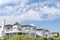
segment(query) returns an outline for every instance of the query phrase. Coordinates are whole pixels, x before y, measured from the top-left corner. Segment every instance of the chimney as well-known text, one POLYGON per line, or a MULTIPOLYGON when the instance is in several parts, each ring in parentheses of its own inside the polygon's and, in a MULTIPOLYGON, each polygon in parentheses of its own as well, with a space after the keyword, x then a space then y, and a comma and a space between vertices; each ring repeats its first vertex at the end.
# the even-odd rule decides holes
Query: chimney
POLYGON ((31 26, 35 26, 35 24, 31 24, 31 26))
POLYGON ((5 20, 2 20, 2 28, 4 28, 5 24, 5 20))
POLYGON ((5 20, 2 20, 2 38, 3 38, 5 34, 4 33, 4 32, 5 20))

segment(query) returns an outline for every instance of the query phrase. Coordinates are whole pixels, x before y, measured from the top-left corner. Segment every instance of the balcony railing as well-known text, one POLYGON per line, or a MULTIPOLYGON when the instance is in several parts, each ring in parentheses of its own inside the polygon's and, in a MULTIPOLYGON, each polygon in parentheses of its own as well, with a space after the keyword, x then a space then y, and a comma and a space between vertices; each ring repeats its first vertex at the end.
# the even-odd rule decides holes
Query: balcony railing
POLYGON ((13 29, 7 29, 4 31, 13 31, 13 29))
POLYGON ((5 29, 5 33, 16 32, 25 32, 23 33, 35 32, 34 30, 28 30, 20 29, 22 30, 14 29, 5 29))

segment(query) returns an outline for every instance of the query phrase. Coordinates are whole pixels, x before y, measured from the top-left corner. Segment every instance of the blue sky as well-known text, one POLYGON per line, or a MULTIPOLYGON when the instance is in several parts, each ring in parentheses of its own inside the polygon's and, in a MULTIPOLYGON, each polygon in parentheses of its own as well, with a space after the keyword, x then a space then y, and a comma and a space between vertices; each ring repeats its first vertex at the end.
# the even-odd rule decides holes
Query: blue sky
POLYGON ((51 31, 55 31, 60 32, 59 29, 60 31, 59 27, 60 29, 60 0, 0 0, 0 26, 1 24, 1 20, 5 19, 6 20, 6 24, 14 24, 15 22, 19 22, 19 23, 24 25, 25 24, 30 24, 28 25, 32 24, 36 24, 34 25, 39 28, 40 27, 42 27, 51 31))
POLYGON ((20 23, 25 25, 26 24, 32 24, 30 23, 34 24, 32 23, 37 24, 35 26, 39 28, 42 28, 47 29, 53 32, 60 32, 60 19, 55 19, 57 20, 45 21, 28 21, 22 22, 20 23))

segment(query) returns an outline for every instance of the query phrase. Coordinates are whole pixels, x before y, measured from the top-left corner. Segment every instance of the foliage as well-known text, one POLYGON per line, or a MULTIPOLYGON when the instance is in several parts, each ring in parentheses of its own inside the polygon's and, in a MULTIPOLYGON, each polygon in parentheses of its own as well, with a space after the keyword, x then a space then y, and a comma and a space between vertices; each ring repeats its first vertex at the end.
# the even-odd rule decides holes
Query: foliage
POLYGON ((55 40, 53 38, 49 38, 46 40, 55 40))
MULTIPOLYGON (((19 35, 21 36, 17 36, 5 38, 3 40, 60 40, 59 38, 53 38, 55 39, 51 38, 41 38, 37 37, 39 38, 34 38, 29 36, 23 35, 19 35)), ((3 39, 0 38, 0 39, 1 40, 3 39)))

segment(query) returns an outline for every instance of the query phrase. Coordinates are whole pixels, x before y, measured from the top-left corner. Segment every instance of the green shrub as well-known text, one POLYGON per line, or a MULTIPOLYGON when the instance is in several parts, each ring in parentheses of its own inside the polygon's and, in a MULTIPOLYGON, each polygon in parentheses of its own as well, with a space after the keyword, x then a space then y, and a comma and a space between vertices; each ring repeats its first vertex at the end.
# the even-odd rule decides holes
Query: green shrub
MULTIPOLYGON (((6 38, 2 39, 5 40, 60 40, 60 38, 53 38, 55 39, 51 38, 34 38, 29 36, 23 35, 19 35, 21 36, 17 36, 6 38)), ((2 40, 1 37, 0 40, 2 40)))
POLYGON ((49 38, 46 40, 55 40, 53 38, 49 38))
POLYGON ((0 40, 2 40, 1 37, 0 40))
POLYGON ((32 37, 27 36, 23 35, 25 36, 21 35, 23 36, 18 36, 9 38, 8 40, 34 40, 34 38, 32 37))
POLYGON ((47 40, 47 38, 43 38, 43 40, 47 40))
POLYGON ((34 38, 34 40, 44 40, 41 38, 34 38))

